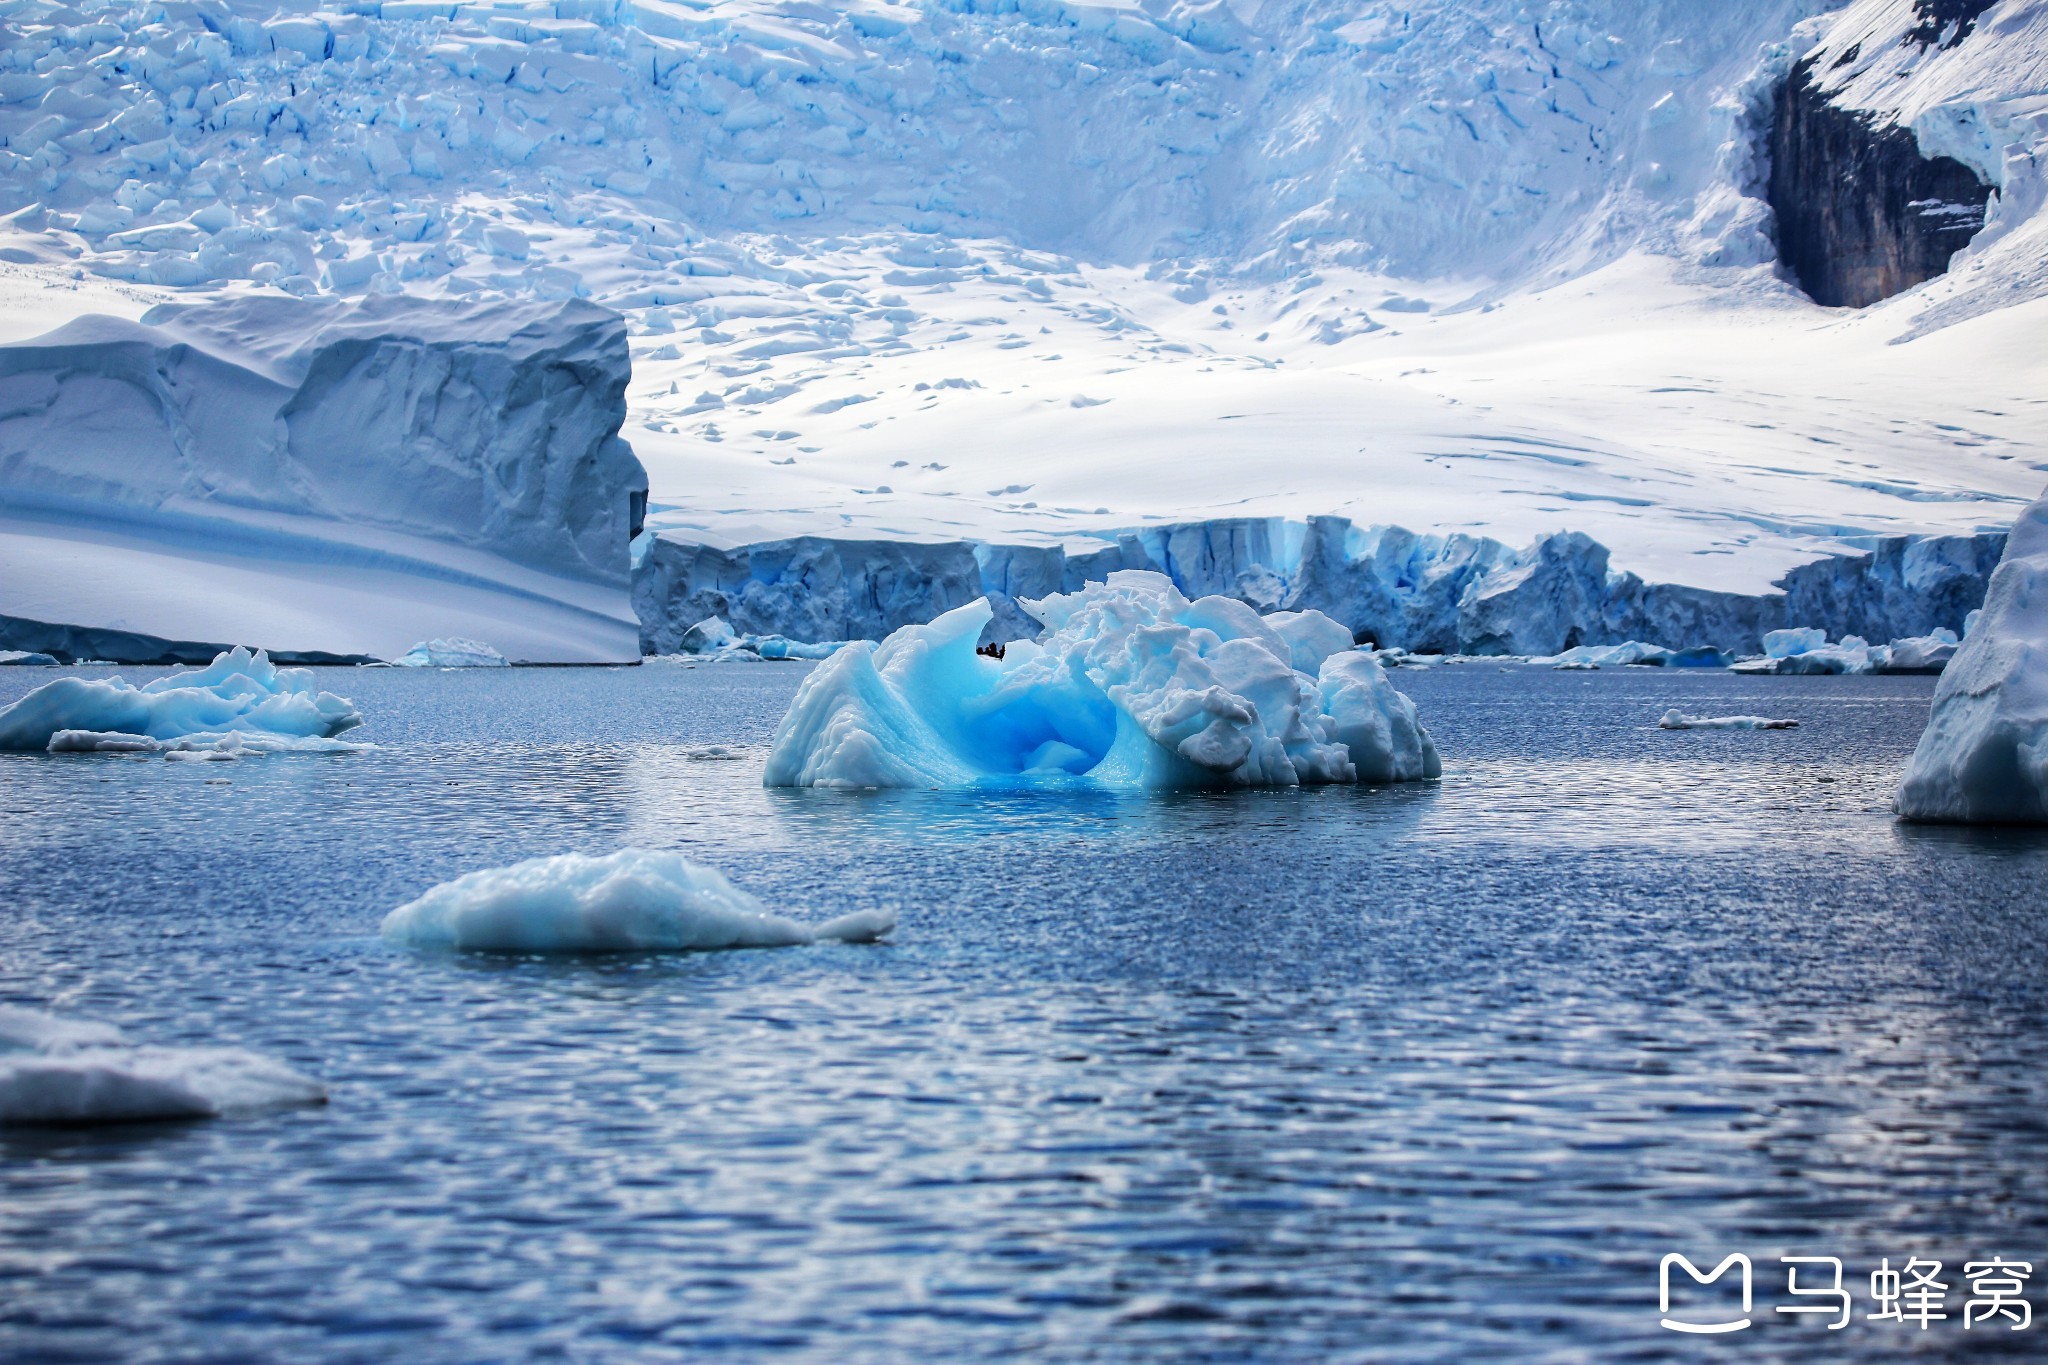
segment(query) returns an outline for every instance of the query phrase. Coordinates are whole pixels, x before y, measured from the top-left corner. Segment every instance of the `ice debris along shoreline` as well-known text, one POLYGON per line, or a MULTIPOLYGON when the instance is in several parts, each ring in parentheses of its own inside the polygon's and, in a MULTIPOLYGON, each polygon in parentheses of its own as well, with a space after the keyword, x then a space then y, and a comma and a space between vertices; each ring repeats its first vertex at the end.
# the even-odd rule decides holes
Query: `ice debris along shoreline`
POLYGON ((737 887, 717 871, 675 854, 628 849, 604 856, 569 854, 532 859, 507 867, 472 872, 435 887, 387 915, 380 931, 388 942, 417 949, 511 953, 670 952, 793 946, 829 941, 864 943, 879 939, 895 927, 893 911, 869 909, 811 925, 768 912, 758 898, 737 887))
POLYGON ((1013 641, 1000 659, 976 652, 993 610, 987 602, 970 602, 925 625, 904 627, 878 646, 858 643, 836 652, 807 677, 777 731, 763 777, 765 786, 887 788, 1082 781, 1115 788, 1189 789, 1422 780, 1440 775, 1438 754, 1414 709, 1369 654, 1349 647, 1349 630, 1317 612, 1265 616, 1223 595, 1190 600, 1162 573, 1119 571, 1078 591, 1020 604, 1044 629, 1037 641, 1013 641))
POLYGON ((119 679, 60 678, 40 686, 0 712, 0 752, 191 752, 208 748, 229 754, 328 751, 364 747, 340 743, 334 737, 363 723, 351 701, 316 688, 309 670, 276 668, 263 652, 236 648, 222 654, 204 669, 173 674, 136 687, 119 679))
POLYGON ((64 1019, 27 1008, 0 1005, 0 1125, 79 1125, 235 1115, 284 1106, 325 1103, 326 1091, 319 1083, 275 1061, 238 1048, 149 1046, 130 1043, 114 1026, 64 1019))
POLYGON ((1910 760, 1894 805, 1904 819, 1933 822, 2048 823, 2048 494, 2021 514, 1991 582, 1986 601, 1936 688, 1929 722, 1910 760))
POLYGON ((1677 708, 1670 708, 1659 720, 1658 727, 1665 730, 1780 730, 1798 728, 1799 722, 1793 719, 1777 719, 1754 716, 1728 716, 1712 717, 1692 716, 1677 708))

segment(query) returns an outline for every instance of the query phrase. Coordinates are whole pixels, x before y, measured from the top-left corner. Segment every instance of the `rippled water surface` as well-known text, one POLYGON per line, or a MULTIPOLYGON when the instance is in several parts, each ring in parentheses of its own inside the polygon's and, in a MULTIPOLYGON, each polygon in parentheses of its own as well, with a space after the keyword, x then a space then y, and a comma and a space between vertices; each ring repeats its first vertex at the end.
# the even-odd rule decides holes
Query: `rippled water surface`
MULTIPOLYGON (((1657 1326, 1657 1262, 1666 1251, 1757 1260, 1759 1322, 1724 1355, 2030 1352, 2048 1334, 1864 1324, 1839 1332, 1779 1314, 1782 1254, 1845 1256, 1853 1285, 1879 1256, 2032 1259, 2048 1309, 2048 838, 1896 826, 1886 803, 1924 717, 1932 681, 1462 668, 1399 674, 1445 750, 1445 781, 1426 787, 1180 796, 778 792, 758 786, 763 748, 802 671, 800 667, 323 673, 370 716, 375 753, 190 765, 112 756, 0 756, 0 999, 117 1023, 149 1042, 233 1041, 280 1057, 330 1084, 331 1106, 246 1119, 0 1137, 0 1358, 351 1361, 729 1359, 1619 1359, 1698 1349, 1657 1326), (891 944, 578 962, 408 955, 375 937, 382 913, 446 877, 532 855, 626 845, 685 850, 799 916, 894 904, 902 923, 891 944), (1792 732, 1659 732, 1653 721, 1667 708, 1796 716, 1792 732)), ((50 675, 0 669, 0 702, 50 675)))

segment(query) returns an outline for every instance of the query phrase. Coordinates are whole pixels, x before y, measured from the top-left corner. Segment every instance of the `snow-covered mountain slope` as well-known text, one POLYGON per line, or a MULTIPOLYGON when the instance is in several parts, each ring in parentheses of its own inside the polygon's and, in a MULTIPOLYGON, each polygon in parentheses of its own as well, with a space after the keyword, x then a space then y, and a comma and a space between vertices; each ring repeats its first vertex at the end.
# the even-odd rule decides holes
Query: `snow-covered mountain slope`
POLYGON ((474 5, 407 0, 346 6, 18 1, 0 7, 0 324, 19 337, 77 311, 218 291, 591 298, 626 312, 635 336, 627 436, 649 469, 655 527, 722 545, 800 533, 1028 541, 1212 515, 1320 515, 1525 541, 1560 528, 1589 532, 1645 578, 1748 591, 1847 537, 2003 528, 2048 474, 2048 284, 2041 276, 2042 2, 1998 0, 1957 43, 1914 49, 1915 0, 1620 3, 1616 0, 1150 0, 928 0, 913 4, 716 0, 474 5), (1803 54, 1852 48, 1829 89, 1997 179, 1991 226, 1942 279, 1856 314, 1816 308, 1776 272, 1759 160, 1777 84, 1803 54))

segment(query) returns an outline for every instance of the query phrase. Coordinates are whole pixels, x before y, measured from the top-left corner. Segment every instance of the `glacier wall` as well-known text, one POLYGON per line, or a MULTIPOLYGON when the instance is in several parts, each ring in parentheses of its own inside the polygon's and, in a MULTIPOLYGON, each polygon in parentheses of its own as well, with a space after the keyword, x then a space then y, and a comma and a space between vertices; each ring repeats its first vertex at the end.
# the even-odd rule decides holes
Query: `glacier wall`
POLYGON ((587 301, 462 302, 377 295, 359 302, 269 295, 153 309, 139 321, 89 314, 33 340, 0 346, 0 590, 0 634, 16 647, 129 662, 185 660, 234 642, 267 647, 295 657, 390 657, 417 639, 442 633, 485 636, 521 659, 570 661, 630 656, 629 546, 645 508, 645 471, 620 435, 631 362, 622 318, 587 301))
POLYGON ((1270 518, 1217 519, 1126 531, 1098 548, 802 538, 721 549, 653 533, 636 540, 633 595, 646 653, 674 653, 690 624, 721 615, 738 631, 803 639, 877 639, 986 595, 995 609, 983 642, 1033 637, 1036 628, 1015 600, 1073 591, 1120 568, 1164 572, 1190 598, 1217 593, 1264 611, 1318 609, 1345 625, 1358 641, 1419 652, 1548 656, 1572 647, 1649 640, 1675 647, 1709 646, 1738 654, 1755 653, 1765 631, 1802 625, 1880 640, 1925 635, 1940 626, 1961 632, 1966 614, 1980 605, 2005 535, 1880 538, 1867 552, 1825 558, 1789 571, 1770 594, 1742 595, 1653 582, 1610 568, 1607 548, 1579 532, 1549 535, 1520 550, 1485 537, 1423 535, 1397 527, 1357 527, 1343 517, 1316 517, 1305 524, 1270 518))
POLYGON ((618 435, 631 366, 622 319, 588 302, 461 304, 390 296, 353 303, 260 296, 189 307, 160 306, 140 321, 84 316, 38 339, 0 347, 0 504, 12 509, 147 519, 153 515, 199 514, 259 521, 266 514, 312 517, 454 542, 554 575, 625 584, 634 493, 645 491, 644 470, 618 435))

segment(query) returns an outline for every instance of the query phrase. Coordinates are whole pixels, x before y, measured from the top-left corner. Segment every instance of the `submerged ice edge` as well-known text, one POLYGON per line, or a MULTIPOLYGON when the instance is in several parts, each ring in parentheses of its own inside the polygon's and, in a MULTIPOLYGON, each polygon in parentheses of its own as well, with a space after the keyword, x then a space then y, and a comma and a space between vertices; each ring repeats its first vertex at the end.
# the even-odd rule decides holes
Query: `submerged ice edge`
POLYGON ((1107 582, 1023 604, 1044 629, 1036 641, 1017 641, 995 656, 976 649, 993 609, 985 602, 968 603, 926 625, 904 627, 878 647, 859 644, 838 651, 805 679, 777 731, 763 774, 764 785, 837 788, 966 787, 996 780, 1168 789, 1424 780, 1440 774, 1438 753, 1409 700, 1392 686, 1376 659, 1350 646, 1350 632, 1319 612, 1286 613, 1263 617, 1235 599, 1215 595, 1190 602, 1165 575, 1134 570, 1111 573, 1107 582))

